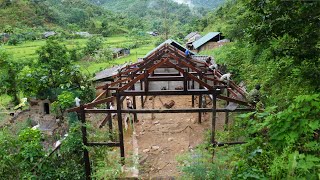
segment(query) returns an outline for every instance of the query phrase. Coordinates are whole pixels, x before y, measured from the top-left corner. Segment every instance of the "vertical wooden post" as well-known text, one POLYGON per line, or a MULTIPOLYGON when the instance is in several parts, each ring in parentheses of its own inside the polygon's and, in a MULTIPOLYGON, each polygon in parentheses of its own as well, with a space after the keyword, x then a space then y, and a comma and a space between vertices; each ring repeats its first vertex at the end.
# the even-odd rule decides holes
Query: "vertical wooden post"
POLYGON ((125 159, 124 147, 123 132, 122 116, 121 109, 121 104, 122 104, 120 95, 118 91, 117 91, 116 95, 117 107, 118 125, 118 130, 120 145, 120 149, 121 161, 122 165, 124 165, 125 159))
MULTIPOLYGON (((194 103, 195 96, 193 95, 192 95, 192 107, 196 106, 195 105, 195 101, 194 103)), ((194 89, 194 80, 192 80, 191 90, 192 89, 194 89)))
MULTIPOLYGON (((111 113, 108 113, 107 117, 108 119, 109 132, 109 136, 112 141, 113 139, 113 134, 112 136, 113 132, 112 117, 111 113)), ((109 90, 107 86, 106 92, 107 90, 106 94, 106 98, 108 98, 109 94, 109 90)), ((107 105, 107 109, 110 109, 110 102, 107 102, 106 105, 107 105)))
MULTIPOLYGON (((200 112, 198 112, 198 123, 201 124, 202 113, 200 112)), ((199 108, 202 108, 202 95, 199 95, 199 108)))
POLYGON ((87 137, 86 124, 85 113, 85 109, 83 105, 81 105, 80 108, 81 117, 82 127, 81 125, 82 136, 83 146, 84 144, 83 153, 84 153, 83 155, 84 159, 85 167, 86 180, 90 180, 91 178, 91 170, 90 166, 89 153, 86 147, 85 147, 87 144, 87 137))
POLYGON ((195 98, 193 94, 192 97, 192 106, 193 108, 195 104, 194 99, 195 98))
MULTIPOLYGON (((225 113, 225 127, 226 125, 225 131, 228 127, 229 119, 229 113, 227 110, 225 113)), ((227 91, 227 96, 228 98, 230 94, 228 90, 227 91)), ((229 105, 229 101, 227 101, 227 107, 229 105)))
MULTIPOLYGON (((199 108, 202 108, 202 95, 203 94, 199 95, 199 108)), ((201 124, 202 113, 200 112, 198 112, 198 123, 201 124)), ((199 89, 203 89, 203 88, 199 83, 199 89)), ((202 78, 200 75, 200 80, 202 80, 202 78)))
MULTIPOLYGON (((133 96, 133 108, 136 109, 137 109, 136 102, 136 96, 133 96)), ((134 113, 134 122, 137 122, 138 121, 137 117, 137 113, 134 113)))
MULTIPOLYGON (((136 104, 136 96, 133 96, 133 108, 136 109, 137 109, 136 104)), ((132 113, 134 114, 134 118, 133 122, 137 122, 137 113, 132 113)), ((135 90, 135 85, 133 84, 134 85, 130 88, 133 90, 135 90)), ((131 74, 132 78, 133 80, 133 74, 131 74)))
POLYGON ((187 76, 187 72, 185 72, 183 73, 184 79, 184 84, 183 89, 184 87, 184 92, 187 92, 188 90, 188 85, 187 76))
MULTIPOLYGON (((155 107, 155 97, 157 96, 152 96, 152 109, 156 108, 155 107)), ((155 118, 155 117, 154 113, 151 113, 151 119, 154 120, 155 118)))
POLYGON ((145 86, 145 92, 148 92, 149 91, 149 87, 148 76, 148 71, 146 70, 143 72, 145 73, 145 77, 143 78, 145 78, 144 82, 145 86))
MULTIPOLYGON (((144 97, 145 96, 141 95, 141 107, 143 110, 144 106, 144 97)), ((141 79, 140 82, 140 90, 143 90, 143 84, 141 79)))
MULTIPOLYGON (((190 81, 187 81, 188 89, 191 89, 191 86, 190 81)), ((189 66, 187 69, 188 74, 190 71, 189 66)))
POLYGON ((217 95, 216 94, 216 90, 214 90, 214 92, 212 94, 212 127, 211 142, 213 146, 216 142, 215 141, 215 134, 216 118, 216 99, 217 95))

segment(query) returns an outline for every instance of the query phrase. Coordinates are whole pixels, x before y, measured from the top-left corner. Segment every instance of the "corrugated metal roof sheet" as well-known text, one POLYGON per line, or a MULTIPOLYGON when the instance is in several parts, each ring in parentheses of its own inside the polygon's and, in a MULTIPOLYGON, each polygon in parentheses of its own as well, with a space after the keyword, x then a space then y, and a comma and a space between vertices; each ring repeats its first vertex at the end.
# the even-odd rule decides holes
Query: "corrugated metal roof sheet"
POLYGON ((120 69, 124 66, 123 65, 120 65, 116 66, 109 68, 106 69, 95 74, 97 75, 91 80, 95 81, 104 80, 109 78, 112 77, 112 76, 117 74, 119 69, 120 69))
POLYGON ((220 32, 211 32, 209 33, 203 37, 198 40, 194 42, 193 41, 193 46, 196 50, 198 48, 213 38, 220 34, 220 32))
POLYGON ((117 53, 124 49, 125 48, 110 48, 110 49, 113 53, 117 53))
POLYGON ((198 34, 198 32, 192 32, 190 33, 183 39, 188 40, 194 36, 198 34))

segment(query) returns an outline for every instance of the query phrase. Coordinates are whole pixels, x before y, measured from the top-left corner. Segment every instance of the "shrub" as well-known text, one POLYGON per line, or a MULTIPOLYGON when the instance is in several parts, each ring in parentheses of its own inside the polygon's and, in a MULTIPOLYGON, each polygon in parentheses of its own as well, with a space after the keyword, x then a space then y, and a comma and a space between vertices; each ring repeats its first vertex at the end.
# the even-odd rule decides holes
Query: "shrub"
POLYGON ((89 38, 89 40, 87 42, 86 46, 84 50, 84 54, 88 55, 92 55, 94 54, 103 47, 103 39, 101 37, 96 36, 89 38))

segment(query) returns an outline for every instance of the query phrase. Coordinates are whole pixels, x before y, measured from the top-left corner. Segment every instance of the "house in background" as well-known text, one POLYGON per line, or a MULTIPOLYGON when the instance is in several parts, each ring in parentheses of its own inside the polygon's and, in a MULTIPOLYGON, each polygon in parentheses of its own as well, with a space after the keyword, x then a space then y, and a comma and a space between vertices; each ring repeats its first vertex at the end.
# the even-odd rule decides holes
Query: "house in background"
MULTIPOLYGON (((110 68, 107 68, 104 70, 96 73, 94 78, 90 80, 94 81, 93 82, 95 87, 97 87, 107 84, 105 83, 109 83, 114 82, 114 75, 117 75, 120 70, 124 67, 127 66, 127 63, 126 63, 122 65, 116 65, 110 68)), ((97 97, 99 94, 103 92, 103 89, 97 89, 96 92, 97 97)))
POLYGON ((50 31, 48 32, 43 33, 43 38, 48 38, 57 34, 53 31, 50 31))
POLYGON ((113 56, 114 60, 116 58, 122 57, 128 55, 130 55, 130 49, 124 48, 111 48, 111 51, 113 52, 113 56))
POLYGON ((156 31, 150 31, 146 33, 150 35, 153 36, 158 36, 160 34, 156 31))
POLYGON ((219 41, 225 38, 221 35, 223 34, 219 32, 211 32, 209 33, 203 37, 193 42, 192 45, 191 49, 197 52, 199 52, 205 50, 209 50, 214 48, 219 47, 219 45, 218 41, 219 41))
POLYGON ((75 34, 80 36, 83 37, 87 38, 92 36, 90 33, 86 32, 75 32, 75 34))
POLYGON ((192 46, 192 43, 197 40, 201 38, 202 36, 197 32, 192 32, 188 34, 184 39, 186 42, 186 46, 189 50, 192 46))

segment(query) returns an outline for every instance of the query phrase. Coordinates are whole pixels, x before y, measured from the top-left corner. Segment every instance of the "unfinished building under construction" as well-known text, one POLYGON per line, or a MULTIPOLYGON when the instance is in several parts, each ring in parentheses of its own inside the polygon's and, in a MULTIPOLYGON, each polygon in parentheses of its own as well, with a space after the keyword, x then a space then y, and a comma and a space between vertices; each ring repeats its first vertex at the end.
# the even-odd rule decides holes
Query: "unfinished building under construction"
MULTIPOLYGON (((211 113, 211 142, 213 146, 224 144, 236 144, 239 142, 232 142, 218 143, 215 138, 216 124, 216 112, 240 112, 251 111, 252 107, 247 103, 245 91, 231 80, 222 80, 221 77, 223 75, 219 69, 210 69, 209 66, 216 62, 208 61, 208 56, 201 56, 191 52, 189 56, 185 54, 186 49, 178 43, 173 40, 167 40, 152 51, 147 54, 144 58, 140 59, 136 63, 128 64, 118 69, 116 74, 112 75, 112 82, 105 83, 98 87, 102 92, 92 102, 70 109, 69 112, 77 112, 83 124, 82 131, 84 145, 91 146, 99 146, 120 147, 120 155, 124 160, 125 156, 123 126, 123 117, 124 113, 129 113, 133 114, 134 123, 137 119, 137 114, 144 113, 198 113, 198 123, 201 123, 201 114, 205 112, 211 113), (108 124, 110 131, 115 128, 118 133, 117 141, 113 142, 88 142, 86 126, 86 113, 104 113, 106 117, 101 121, 100 126, 108 124), (147 109, 143 106, 148 96, 172 96, 172 101, 178 96, 190 96, 192 103, 191 108, 175 109, 147 109), (133 108, 131 109, 121 107, 126 96, 132 99, 133 108), (217 108, 217 99, 225 101, 226 106, 223 108, 217 108), (117 127, 113 127, 112 118, 111 114, 117 114, 117 127), (210 100, 210 106, 205 106, 202 102, 204 97, 210 100), (106 104, 105 108, 93 108, 101 104, 106 104), (110 108, 110 102, 115 102, 115 108, 110 108), (199 102, 196 108, 195 101, 196 97, 199 102), (137 104, 137 100, 142 101, 137 104)), ((85 148, 84 157, 87 177, 90 177, 90 171, 89 152, 85 148)), ((228 124, 228 115, 225 121, 228 124)))

